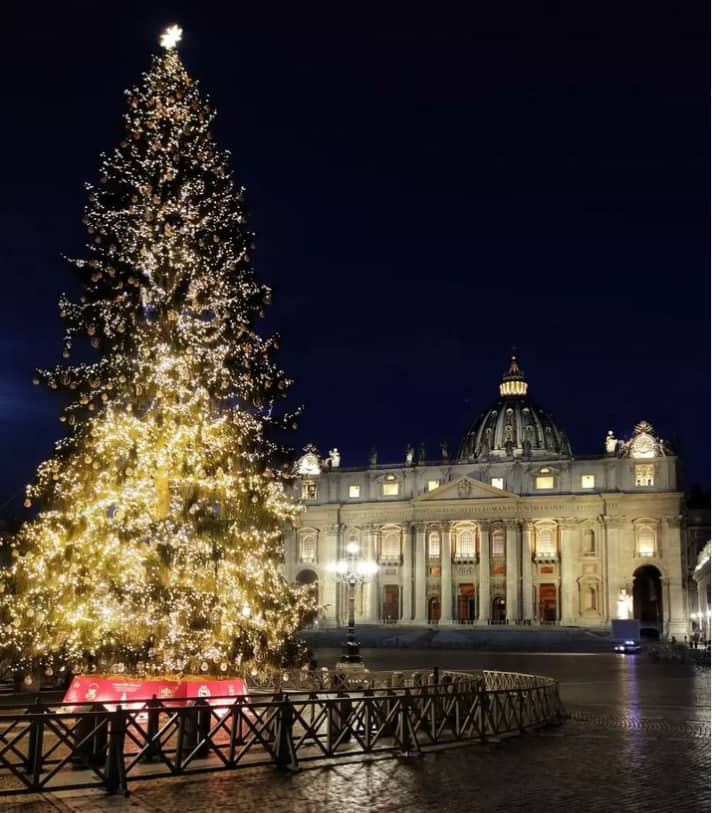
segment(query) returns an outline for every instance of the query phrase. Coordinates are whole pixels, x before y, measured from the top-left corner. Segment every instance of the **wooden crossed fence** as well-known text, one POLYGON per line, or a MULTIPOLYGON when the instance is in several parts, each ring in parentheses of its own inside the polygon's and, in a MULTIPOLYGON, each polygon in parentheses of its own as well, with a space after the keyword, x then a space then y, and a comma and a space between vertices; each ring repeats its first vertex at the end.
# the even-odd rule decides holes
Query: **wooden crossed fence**
POLYGON ((558 682, 550 678, 499 672, 442 672, 427 673, 388 673, 390 678, 380 681, 369 673, 347 677, 337 673, 321 674, 315 680, 320 686, 262 693, 251 688, 251 696, 191 701, 187 706, 152 699, 128 708, 87 704, 72 706, 37 703, 28 707, 8 706, 0 714, 0 795, 101 787, 112 793, 127 793, 128 781, 268 764, 296 771, 301 762, 378 753, 417 756, 434 746, 489 740, 560 722, 563 710, 559 697, 558 682))

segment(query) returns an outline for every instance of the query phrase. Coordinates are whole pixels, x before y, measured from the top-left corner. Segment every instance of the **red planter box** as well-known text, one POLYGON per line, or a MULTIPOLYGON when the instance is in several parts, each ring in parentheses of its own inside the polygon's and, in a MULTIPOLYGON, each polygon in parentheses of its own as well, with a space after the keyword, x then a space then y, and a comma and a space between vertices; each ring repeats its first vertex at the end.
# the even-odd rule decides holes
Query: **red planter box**
POLYGON ((228 678, 222 679, 189 677, 179 680, 143 678, 118 675, 79 675, 74 677, 64 697, 64 704, 87 703, 101 703, 112 709, 118 704, 129 709, 140 708, 146 700, 150 700, 155 695, 157 699, 177 705, 183 705, 190 699, 202 698, 212 705, 229 703, 229 698, 248 694, 246 684, 243 678, 228 678), (225 699, 216 700, 217 696, 225 699))

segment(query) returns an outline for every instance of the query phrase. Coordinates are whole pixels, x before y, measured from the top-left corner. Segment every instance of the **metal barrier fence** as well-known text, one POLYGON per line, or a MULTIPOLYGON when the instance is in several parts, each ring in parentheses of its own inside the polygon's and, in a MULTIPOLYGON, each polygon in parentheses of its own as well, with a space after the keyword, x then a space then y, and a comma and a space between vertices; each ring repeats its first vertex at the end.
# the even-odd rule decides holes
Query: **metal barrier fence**
MULTIPOLYGON (((127 792, 128 781, 270 764, 283 769, 297 770, 301 762, 378 753, 418 755, 435 746, 493 739, 560 721, 563 712, 555 679, 501 672, 434 672, 380 673, 344 677, 328 672, 329 686, 265 693, 252 688, 250 696, 190 701, 184 706, 153 699, 129 707, 86 704, 71 706, 37 703, 28 707, 6 706, 0 712, 0 795, 102 787, 110 793, 127 792)), ((320 673, 309 679, 294 677, 294 682, 327 681, 327 675, 320 673)))

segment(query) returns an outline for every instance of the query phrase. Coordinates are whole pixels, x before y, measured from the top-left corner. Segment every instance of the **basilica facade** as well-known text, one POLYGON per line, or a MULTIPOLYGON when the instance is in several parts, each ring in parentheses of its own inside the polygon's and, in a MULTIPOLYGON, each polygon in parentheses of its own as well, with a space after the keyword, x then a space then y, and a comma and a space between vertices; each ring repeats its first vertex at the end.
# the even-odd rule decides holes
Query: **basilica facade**
POLYGON ((662 635, 680 635, 687 630, 684 548, 681 537, 682 495, 678 489, 677 457, 646 420, 638 423, 624 440, 607 433, 600 456, 574 457, 567 436, 552 416, 529 397, 527 380, 513 357, 499 385, 499 398, 474 421, 455 456, 443 445, 439 460, 433 461, 409 447, 402 463, 382 464, 372 452, 368 467, 343 467, 337 449, 322 458, 316 448, 308 447, 297 463, 296 494, 306 505, 297 526, 285 533, 285 567, 290 581, 310 586, 321 607, 311 622, 329 625, 344 624, 348 611, 346 575, 352 574, 357 623, 565 625, 602 628, 617 618, 639 618, 642 627, 656 628, 662 635))

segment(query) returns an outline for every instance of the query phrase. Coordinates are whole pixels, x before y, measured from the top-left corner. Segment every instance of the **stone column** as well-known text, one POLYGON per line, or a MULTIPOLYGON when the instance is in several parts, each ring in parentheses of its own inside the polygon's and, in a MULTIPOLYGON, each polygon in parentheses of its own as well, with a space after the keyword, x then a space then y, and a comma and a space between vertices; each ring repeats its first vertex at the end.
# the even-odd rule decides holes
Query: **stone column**
POLYGON ((669 619, 667 634, 679 636, 687 634, 689 621, 684 611, 684 605, 682 581, 682 566, 679 555, 675 552, 680 551, 682 545, 680 516, 666 518, 662 524, 662 557, 667 578, 668 586, 667 595, 663 594, 663 603, 667 602, 668 608, 663 607, 664 618, 669 619))
POLYGON ((699 580, 695 579, 697 604, 697 612, 702 614, 702 618, 700 624, 703 631, 704 639, 706 641, 709 637, 709 619, 707 615, 708 606, 707 608, 705 585, 704 581, 701 577, 699 580))
MULTIPOLYGON (((323 589, 321 601, 328 606, 326 610, 327 622, 339 625, 342 619, 341 591, 334 575, 327 571, 323 582, 319 587, 323 589)), ((326 524, 320 532, 318 538, 318 544, 320 548, 319 555, 320 560, 326 567, 329 563, 337 561, 341 556, 341 551, 339 541, 339 532, 340 526, 336 524, 326 524)))
MULTIPOLYGON (((378 572, 372 576, 368 586, 368 620, 372 623, 378 623, 379 619, 379 592, 380 586, 378 572)), ((368 558, 374 561, 378 562, 378 530, 375 525, 367 526, 367 533, 368 542, 366 546, 368 553, 368 558)))
POLYGON ((522 571, 522 618, 527 621, 531 621, 535 617, 534 608, 533 582, 532 575, 532 560, 534 540, 533 526, 531 522, 527 521, 523 523, 522 538, 522 561, 521 565, 522 571))
POLYGON ((560 567, 561 581, 561 597, 562 601, 561 614, 561 623, 565 625, 574 625, 577 621, 579 616, 578 577, 577 569, 578 559, 578 525, 575 519, 567 518, 560 522, 560 530, 561 534, 560 549, 561 563, 560 567))
POLYGON ((442 523, 441 530, 441 594, 440 598, 441 604, 440 624, 448 624, 452 623, 452 563, 451 540, 451 522, 442 523))
POLYGON ((427 624, 427 596, 426 594, 427 586, 426 527, 424 522, 417 522, 415 525, 415 603, 415 617, 414 619, 416 624, 427 624))
POLYGON ((490 573, 491 569, 490 556, 490 537, 489 522, 480 522, 480 547, 479 580, 478 590, 479 598, 479 609, 478 622, 485 625, 489 622, 490 616, 490 573))
POLYGON ((412 620, 412 584, 413 566, 412 562, 413 550, 413 535, 411 523, 405 523, 402 530, 402 561, 401 574, 402 596, 402 606, 401 621, 409 624, 412 620))
POLYGON ((519 523, 514 520, 507 520, 505 524, 506 532, 506 545, 505 549, 506 557, 506 615, 508 623, 515 623, 521 619, 521 610, 519 604, 519 523))
MULTIPOLYGON (((607 600, 607 620, 616 619, 618 611, 618 599, 620 590, 626 586, 627 577, 632 579, 632 575, 622 572, 619 564, 620 558, 620 550, 623 543, 623 522, 622 518, 607 516, 603 516, 605 532, 604 541, 604 549, 605 557, 604 570, 606 583, 604 589, 607 600)), ((632 556, 632 549, 628 553, 632 556)))

